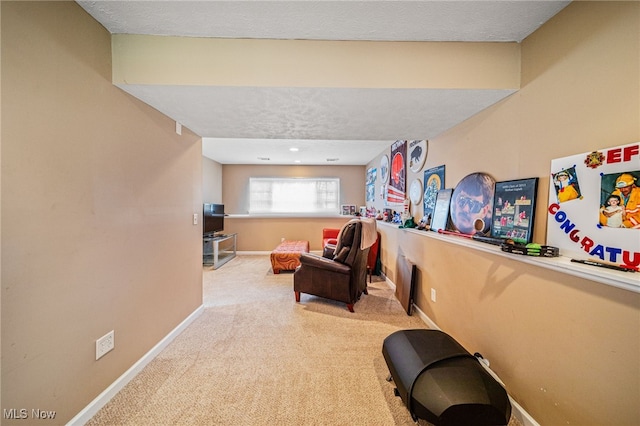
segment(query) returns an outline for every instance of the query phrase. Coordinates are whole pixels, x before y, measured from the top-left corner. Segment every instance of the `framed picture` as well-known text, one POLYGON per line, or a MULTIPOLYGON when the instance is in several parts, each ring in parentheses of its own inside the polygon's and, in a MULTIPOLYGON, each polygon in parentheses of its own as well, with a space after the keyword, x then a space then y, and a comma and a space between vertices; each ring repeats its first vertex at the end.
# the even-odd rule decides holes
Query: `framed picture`
POLYGON ((449 216, 449 211, 453 189, 450 188, 446 189, 440 189, 437 193, 434 211, 430 229, 437 232, 439 230, 446 230, 448 222, 449 216))
POLYGON ((445 175, 445 166, 441 165, 424 171, 424 177, 423 209, 423 220, 430 224, 434 213, 437 194, 439 190, 444 189, 445 183, 444 177, 445 175))
POLYGON ((356 206, 354 205, 341 205, 341 215, 355 215, 356 211, 356 206))
POLYGON ((535 206, 537 191, 538 178, 527 179, 496 182, 493 209, 493 221, 491 231, 491 236, 497 238, 511 239, 516 242, 525 244, 532 242, 532 234, 534 222, 535 206))
POLYGON ((383 217, 385 222, 391 222, 393 218, 393 212, 391 209, 387 208, 384 209, 383 217))

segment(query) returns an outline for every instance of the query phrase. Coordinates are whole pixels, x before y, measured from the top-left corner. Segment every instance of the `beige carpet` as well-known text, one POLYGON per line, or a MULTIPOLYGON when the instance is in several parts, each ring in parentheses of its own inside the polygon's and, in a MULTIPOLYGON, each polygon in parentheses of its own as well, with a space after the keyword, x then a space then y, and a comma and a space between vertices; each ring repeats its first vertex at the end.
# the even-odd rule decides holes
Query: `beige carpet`
POLYGON ((350 313, 343 304, 303 294, 300 304, 294 301, 292 273, 272 274, 268 255, 241 255, 215 271, 206 266, 203 271, 205 311, 154 360, 86 424, 91 425, 333 425, 415 425, 400 399, 393 395, 393 385, 385 380, 388 373, 381 351, 383 339, 395 330, 427 327, 417 316, 407 316, 385 282, 378 278, 350 313))

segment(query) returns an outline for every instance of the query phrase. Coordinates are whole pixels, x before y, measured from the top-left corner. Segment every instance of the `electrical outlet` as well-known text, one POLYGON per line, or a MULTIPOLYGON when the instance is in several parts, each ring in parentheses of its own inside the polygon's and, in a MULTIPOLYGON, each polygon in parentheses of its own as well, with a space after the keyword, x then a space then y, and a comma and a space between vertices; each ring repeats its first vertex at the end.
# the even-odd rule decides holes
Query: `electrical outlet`
POLYGON ((198 215, 199 214, 195 213, 193 215, 193 225, 197 225, 198 223, 198 215))
POLYGON ((114 329, 108 333, 97 340, 96 341, 96 361, 105 355, 105 354, 114 349, 115 344, 114 329))
POLYGON ((436 302, 436 289, 432 288, 431 289, 431 300, 432 302, 436 302))

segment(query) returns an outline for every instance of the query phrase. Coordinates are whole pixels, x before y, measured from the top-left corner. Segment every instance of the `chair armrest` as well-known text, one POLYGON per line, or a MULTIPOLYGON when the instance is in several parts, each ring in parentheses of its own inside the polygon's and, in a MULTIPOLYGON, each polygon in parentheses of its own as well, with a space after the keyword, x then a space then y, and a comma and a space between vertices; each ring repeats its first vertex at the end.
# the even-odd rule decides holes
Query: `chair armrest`
POLYGON ((322 256, 325 258, 329 259, 333 259, 335 254, 336 245, 332 244, 328 244, 324 246, 322 256))
POLYGON ((340 273, 345 274, 349 274, 351 270, 351 267, 342 263, 316 255, 312 253, 302 253, 300 258, 301 268, 306 266, 340 273))

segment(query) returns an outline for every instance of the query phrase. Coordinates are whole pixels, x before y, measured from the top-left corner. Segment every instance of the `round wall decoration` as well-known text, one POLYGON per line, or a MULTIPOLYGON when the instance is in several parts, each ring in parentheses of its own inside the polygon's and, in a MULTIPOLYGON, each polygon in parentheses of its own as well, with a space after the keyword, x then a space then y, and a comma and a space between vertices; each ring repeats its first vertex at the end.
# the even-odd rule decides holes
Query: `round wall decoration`
POLYGON ((464 234, 485 234, 490 230, 491 226, 493 200, 495 189, 495 181, 490 175, 483 173, 473 173, 463 178, 458 184, 454 190, 452 195, 450 208, 451 220, 455 229, 464 234))
POLYGON ((422 198, 422 183, 420 179, 414 179, 410 185, 410 189, 409 193, 411 202, 416 206, 419 205, 420 202, 422 198))
POLYGON ((381 182, 383 185, 386 184, 389 178, 389 158, 387 155, 383 155, 380 161, 380 170, 379 168, 381 182))
POLYGON ((410 142, 408 146, 409 158, 409 168, 415 173, 419 172, 422 168, 425 162, 427 156, 428 148, 428 140, 415 140, 410 142))

